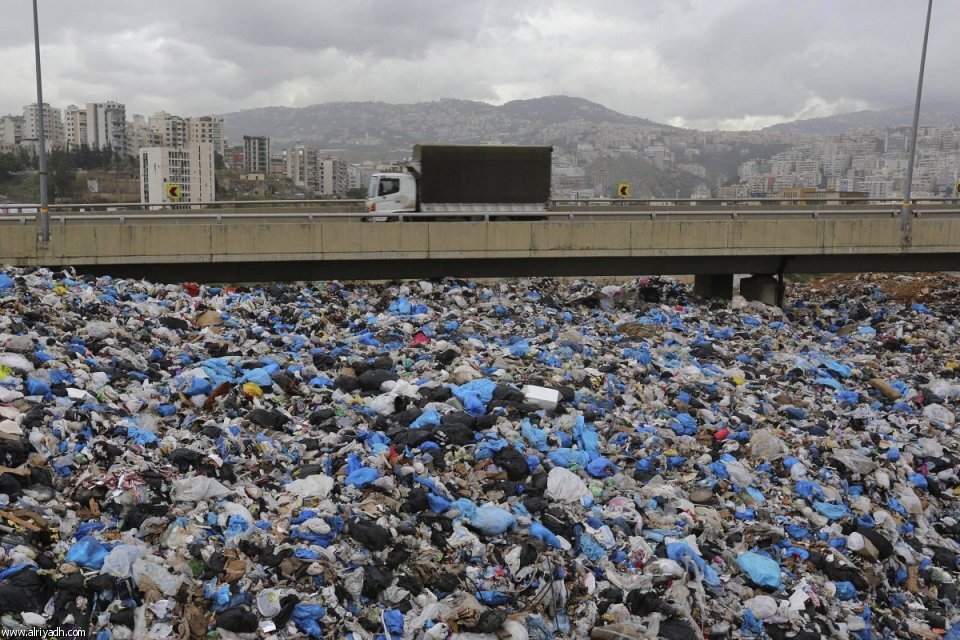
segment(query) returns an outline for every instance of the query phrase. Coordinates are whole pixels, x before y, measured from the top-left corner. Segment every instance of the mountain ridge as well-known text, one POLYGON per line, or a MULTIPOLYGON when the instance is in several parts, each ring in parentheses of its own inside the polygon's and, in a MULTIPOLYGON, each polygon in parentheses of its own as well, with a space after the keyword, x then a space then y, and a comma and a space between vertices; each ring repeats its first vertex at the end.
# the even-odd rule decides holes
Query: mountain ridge
POLYGON ((549 142, 541 138, 562 132, 548 130, 567 127, 609 125, 630 125, 670 130, 676 128, 640 117, 626 115, 585 99, 566 96, 547 96, 539 98, 511 101, 499 106, 472 100, 449 99, 403 104, 380 102, 339 101, 300 107, 262 107, 223 114, 227 136, 236 142, 244 135, 265 135, 281 143, 291 144, 299 141, 309 145, 406 146, 427 139, 455 142, 501 141, 506 142, 549 142))
MULTIPOLYGON (((794 133, 808 135, 837 135, 864 128, 892 128, 912 125, 914 106, 904 106, 882 110, 864 110, 823 117, 798 120, 778 124, 763 128, 759 131, 774 133, 794 133)), ((960 125, 960 105, 945 103, 921 104, 920 126, 951 125, 960 125)))
MULTIPOLYGON (((397 104, 380 101, 337 101, 301 107, 274 106, 249 109, 223 114, 227 137, 238 144, 243 135, 267 135, 279 148, 299 143, 321 148, 378 151, 409 150, 413 144, 426 141, 473 144, 487 142, 576 146, 578 141, 606 132, 613 135, 650 130, 700 133, 693 130, 685 130, 638 116, 627 115, 586 99, 572 96, 553 95, 537 98, 511 101, 500 105, 461 99, 443 99, 425 102, 397 104)), ((883 110, 868 110, 776 124, 757 131, 777 135, 837 135, 863 128, 880 128, 906 126, 912 123, 912 106, 883 110)), ((921 125, 960 125, 960 104, 941 103, 922 106, 921 125)))

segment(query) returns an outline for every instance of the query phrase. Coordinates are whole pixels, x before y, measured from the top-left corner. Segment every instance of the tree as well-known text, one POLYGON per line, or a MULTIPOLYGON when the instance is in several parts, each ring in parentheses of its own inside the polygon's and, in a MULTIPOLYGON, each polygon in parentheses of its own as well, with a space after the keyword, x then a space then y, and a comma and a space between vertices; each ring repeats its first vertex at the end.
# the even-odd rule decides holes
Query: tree
POLYGON ((351 188, 346 191, 345 196, 348 199, 362 199, 366 198, 366 189, 360 187, 355 188, 351 188))
POLYGON ((76 172, 72 156, 64 151, 55 150, 51 153, 47 163, 48 185, 49 194, 54 202, 59 198, 63 198, 73 194, 75 182, 76 172))
POLYGON ((18 157, 12 153, 2 153, 0 156, 0 181, 6 181, 15 172, 21 169, 22 165, 18 157))

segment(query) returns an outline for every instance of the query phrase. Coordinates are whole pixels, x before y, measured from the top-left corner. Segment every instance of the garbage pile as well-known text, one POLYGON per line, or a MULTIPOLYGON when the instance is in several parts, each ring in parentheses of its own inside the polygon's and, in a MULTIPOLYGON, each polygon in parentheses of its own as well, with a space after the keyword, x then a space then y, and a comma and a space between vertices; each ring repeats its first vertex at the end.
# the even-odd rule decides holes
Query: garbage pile
POLYGON ((549 639, 842 638, 960 638, 958 467, 958 304, 955 290, 928 302, 893 302, 867 277, 837 287, 804 285, 790 289, 785 310, 745 301, 707 302, 692 298, 687 287, 662 277, 604 286, 585 281, 519 280, 488 284, 453 280, 377 285, 330 282, 245 288, 175 285, 8 268, 0 272, 0 620, 3 628, 79 628, 102 640, 133 638, 549 639))

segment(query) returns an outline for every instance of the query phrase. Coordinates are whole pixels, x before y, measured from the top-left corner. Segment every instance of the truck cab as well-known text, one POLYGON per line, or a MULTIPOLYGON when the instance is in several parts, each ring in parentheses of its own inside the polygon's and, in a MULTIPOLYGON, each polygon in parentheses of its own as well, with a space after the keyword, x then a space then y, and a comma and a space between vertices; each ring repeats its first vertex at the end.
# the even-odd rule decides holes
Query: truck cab
POLYGON ((373 221, 386 221, 387 217, 373 215, 379 213, 392 213, 415 212, 417 208, 417 186, 415 177, 408 173, 376 173, 371 175, 366 202, 366 209, 373 221))

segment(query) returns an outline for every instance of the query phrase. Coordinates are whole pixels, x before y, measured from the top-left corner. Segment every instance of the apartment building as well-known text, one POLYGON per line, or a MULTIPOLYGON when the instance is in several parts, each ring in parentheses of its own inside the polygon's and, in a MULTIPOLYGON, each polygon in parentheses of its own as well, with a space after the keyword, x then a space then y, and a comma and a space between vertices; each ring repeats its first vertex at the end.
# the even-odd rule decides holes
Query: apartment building
POLYGON ((224 157, 225 155, 226 143, 223 130, 223 119, 210 116, 204 116, 200 117, 189 118, 187 122, 187 135, 190 142, 210 143, 213 145, 214 153, 224 157))
POLYGON ((182 147, 189 141, 188 134, 187 120, 181 117, 164 112, 159 112, 148 118, 149 126, 154 133, 158 135, 161 141, 160 146, 171 147, 182 147))
POLYGON ((283 151, 286 169, 285 174, 296 185, 311 195, 316 195, 320 190, 320 172, 318 151, 301 144, 297 144, 292 148, 283 151))
POLYGON ((126 106, 116 102, 109 101, 104 103, 87 103, 86 107, 87 115, 87 144, 92 148, 100 149, 105 148, 110 148, 122 154, 128 154, 130 150, 127 139, 126 116, 126 106))
POLYGON ((141 202, 162 205, 181 205, 185 203, 211 202, 215 200, 215 174, 213 145, 209 143, 190 143, 182 147, 171 147, 163 146, 142 148, 139 152, 141 202))
MULTIPOLYGON (((62 111, 43 103, 44 135, 47 150, 58 149, 63 149, 65 145, 65 138, 63 116, 62 111)), ((23 129, 21 141, 31 141, 38 144, 39 138, 39 112, 36 103, 32 103, 24 107, 23 124, 23 129)))
POLYGON ((346 161, 337 157, 329 157, 318 162, 319 170, 319 187, 318 191, 320 195, 326 196, 344 197, 349 186, 349 179, 347 165, 346 161))
POLYGON ((269 174, 271 162, 270 139, 265 136, 253 136, 243 135, 244 157, 244 170, 248 173, 258 173, 269 174))
POLYGON ((68 150, 80 147, 88 143, 87 109, 85 108, 70 104, 64 112, 65 146, 68 150))
POLYGON ((128 124, 127 134, 129 149, 137 156, 141 148, 164 146, 162 135, 156 131, 150 124, 148 118, 140 114, 134 114, 128 124))
POLYGON ((0 117, 0 143, 8 145, 19 144, 23 137, 23 132, 24 120, 23 116, 8 115, 0 117))

